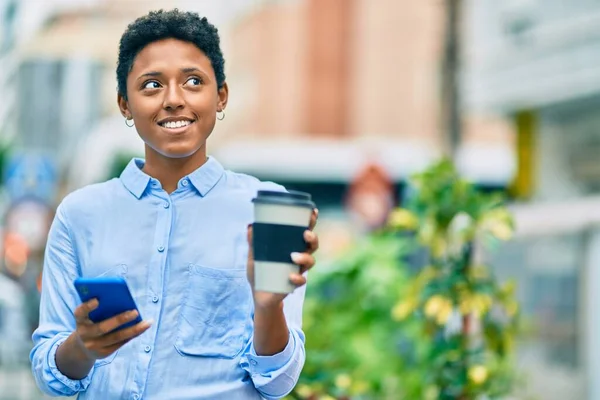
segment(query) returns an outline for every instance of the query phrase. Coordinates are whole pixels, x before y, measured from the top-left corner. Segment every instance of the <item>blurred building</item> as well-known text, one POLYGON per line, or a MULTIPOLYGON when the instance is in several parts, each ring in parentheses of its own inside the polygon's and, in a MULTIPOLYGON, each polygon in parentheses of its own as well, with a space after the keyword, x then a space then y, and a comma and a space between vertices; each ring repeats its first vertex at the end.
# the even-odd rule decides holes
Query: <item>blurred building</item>
POLYGON ((522 204, 514 207, 518 217, 519 238, 500 251, 495 261, 501 275, 518 277, 526 318, 533 331, 522 348, 522 360, 532 378, 530 383, 535 393, 546 399, 574 398, 595 400, 600 398, 600 386, 597 377, 600 372, 600 316, 597 310, 600 260, 596 210, 600 208, 600 161, 600 118, 597 111, 600 101, 600 3, 590 1, 568 2, 555 0, 541 1, 516 1, 471 0, 467 4, 468 63, 465 78, 466 101, 470 110, 503 115, 514 124, 518 149, 518 172, 512 191, 522 204))
POLYGON ((17 90, 16 86, 17 60, 15 51, 17 39, 17 20, 18 2, 15 0, 0 0, 0 65, 2 65, 2 71, 0 71, 0 83, 2 98, 3 100, 0 105, 0 138, 5 139, 9 137, 14 137, 16 129, 16 119, 9 117, 14 115, 17 106, 16 101, 17 90))
MULTIPOLYGON (((442 143, 438 112, 442 23, 442 9, 435 3, 420 2, 408 8, 393 0, 368 1, 364 0, 299 0, 247 2, 228 0, 227 6, 206 1, 176 1, 168 5, 197 11, 209 17, 220 28, 226 59, 226 70, 231 94, 225 120, 219 123, 211 138, 210 151, 227 166, 296 187, 324 194, 321 203, 339 204, 348 184, 364 165, 377 160, 399 186, 409 174, 440 156, 442 143)), ((70 145, 61 149, 71 166, 69 187, 73 188, 105 178, 115 154, 141 154, 142 147, 134 132, 121 123, 116 104, 114 71, 119 38, 128 23, 149 10, 164 7, 164 2, 103 0, 56 12, 24 50, 26 68, 37 68, 36 78, 29 80, 32 88, 52 73, 61 100, 54 103, 45 125, 58 127, 62 139, 50 142, 70 145)), ((511 129, 500 119, 480 114, 469 117, 460 162, 465 173, 483 185, 503 186, 510 180, 514 170, 511 129)), ((40 104, 47 104, 50 99, 40 98, 40 104)))
MULTIPOLYGON (((231 97, 226 119, 217 134, 219 142, 217 154, 230 167, 249 171, 259 176, 299 186, 308 181, 314 184, 305 188, 319 192, 336 191, 336 185, 343 187, 373 160, 385 168, 395 183, 403 182, 409 174, 422 168, 442 153, 442 134, 439 117, 440 73, 443 38, 443 8, 437 2, 414 2, 409 6, 395 0, 275 1, 254 10, 233 27, 228 58, 228 69, 231 97)), ((511 128, 501 119, 483 113, 470 115, 465 121, 466 131, 459 162, 464 173, 482 185, 503 186, 510 181, 514 171, 511 128)))

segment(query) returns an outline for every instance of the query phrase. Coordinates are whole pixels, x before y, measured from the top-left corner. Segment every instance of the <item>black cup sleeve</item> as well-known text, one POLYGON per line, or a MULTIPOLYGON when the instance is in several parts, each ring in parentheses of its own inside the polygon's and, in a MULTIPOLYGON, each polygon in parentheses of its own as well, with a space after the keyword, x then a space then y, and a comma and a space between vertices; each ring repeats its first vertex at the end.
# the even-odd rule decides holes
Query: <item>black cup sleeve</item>
POLYGON ((307 245, 303 235, 307 227, 297 226, 262 223, 253 223, 253 242, 254 260, 259 261, 288 263, 292 263, 291 256, 291 252, 303 252, 307 250, 307 245))

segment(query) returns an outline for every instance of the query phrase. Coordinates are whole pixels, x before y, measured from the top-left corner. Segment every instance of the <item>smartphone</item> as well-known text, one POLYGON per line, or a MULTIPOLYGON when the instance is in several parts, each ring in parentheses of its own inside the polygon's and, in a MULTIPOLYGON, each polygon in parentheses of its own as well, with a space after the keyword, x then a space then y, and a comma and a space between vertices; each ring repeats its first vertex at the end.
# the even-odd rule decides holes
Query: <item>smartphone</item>
POLYGON ((119 327, 115 331, 120 330, 134 325, 142 321, 141 315, 125 280, 120 277, 103 277, 99 278, 78 278, 73 282, 82 302, 85 302, 95 298, 99 303, 98 308, 89 313, 89 317, 92 322, 97 323, 105 320, 127 311, 137 310, 138 314, 137 318, 119 327))

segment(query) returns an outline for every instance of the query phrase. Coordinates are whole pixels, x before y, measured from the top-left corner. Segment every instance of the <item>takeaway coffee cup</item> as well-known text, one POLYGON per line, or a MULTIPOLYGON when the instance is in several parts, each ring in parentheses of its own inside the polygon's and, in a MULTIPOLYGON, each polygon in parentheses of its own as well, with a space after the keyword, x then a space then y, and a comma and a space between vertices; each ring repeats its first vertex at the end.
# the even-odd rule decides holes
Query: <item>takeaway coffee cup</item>
POLYGON ((296 288, 289 281, 290 274, 299 272, 299 267, 291 261, 291 252, 304 252, 307 247, 304 237, 304 231, 308 228, 312 212, 315 206, 311 199, 311 195, 306 193, 294 191, 285 192, 267 191, 258 191, 257 196, 253 199, 254 207, 253 240, 254 262, 254 276, 255 290, 276 293, 290 293, 296 288))

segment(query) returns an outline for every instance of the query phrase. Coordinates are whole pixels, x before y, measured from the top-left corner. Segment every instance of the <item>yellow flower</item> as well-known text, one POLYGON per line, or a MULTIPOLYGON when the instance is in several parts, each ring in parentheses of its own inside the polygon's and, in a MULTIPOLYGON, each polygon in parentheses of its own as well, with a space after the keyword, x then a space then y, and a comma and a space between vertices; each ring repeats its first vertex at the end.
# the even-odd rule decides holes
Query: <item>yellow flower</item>
POLYGON ((338 388, 343 389, 348 389, 351 385, 352 382, 350 376, 346 374, 341 374, 337 376, 335 380, 335 384, 338 388))
POLYGON ((512 236, 513 232, 511 228, 508 224, 504 223, 495 223, 490 227, 490 231, 493 235, 499 239, 504 241, 508 241, 512 236))
POLYGON ((438 314, 436 318, 437 323, 440 325, 445 325, 451 317, 453 310, 452 304, 450 302, 446 302, 438 314))
POLYGON ((404 301, 395 305, 392 310, 392 318, 397 321, 401 321, 405 319, 414 310, 414 306, 413 302, 409 301, 404 301))
POLYGON ((478 365, 476 366, 470 367, 468 371, 468 376, 469 378, 474 384, 479 385, 483 383, 487 380, 488 376, 488 368, 482 365, 478 365))
POLYGON ((426 316, 431 318, 435 317, 443 306, 445 299, 444 297, 437 295, 433 295, 435 296, 430 297, 425 304, 424 311, 426 316))
POLYGON ((399 208, 391 212, 388 220, 388 224, 393 228, 400 229, 413 230, 417 228, 419 224, 418 217, 411 212, 405 209, 399 208))
POLYGON ((441 325, 446 324, 452 314, 453 309, 452 304, 450 300, 442 296, 438 295, 434 295, 429 299, 427 301, 424 308, 425 314, 427 317, 436 319, 436 322, 441 325))
POLYGON ((507 241, 511 238, 513 233, 512 220, 511 216, 507 209, 499 208, 488 212, 482 219, 481 224, 483 229, 488 231, 499 239, 507 241))
POLYGON ((488 312, 491 307, 493 303, 492 299, 489 295, 481 294, 464 294, 462 297, 459 308, 462 315, 465 315, 473 313, 478 317, 488 312))
POLYGON ((296 388, 296 393, 302 397, 305 398, 307 398, 313 395, 313 391, 308 385, 302 384, 296 388))
POLYGON ((473 303, 472 312, 478 317, 482 315, 487 312, 490 308, 492 304, 492 300, 490 296, 486 295, 477 294, 473 296, 473 303))

